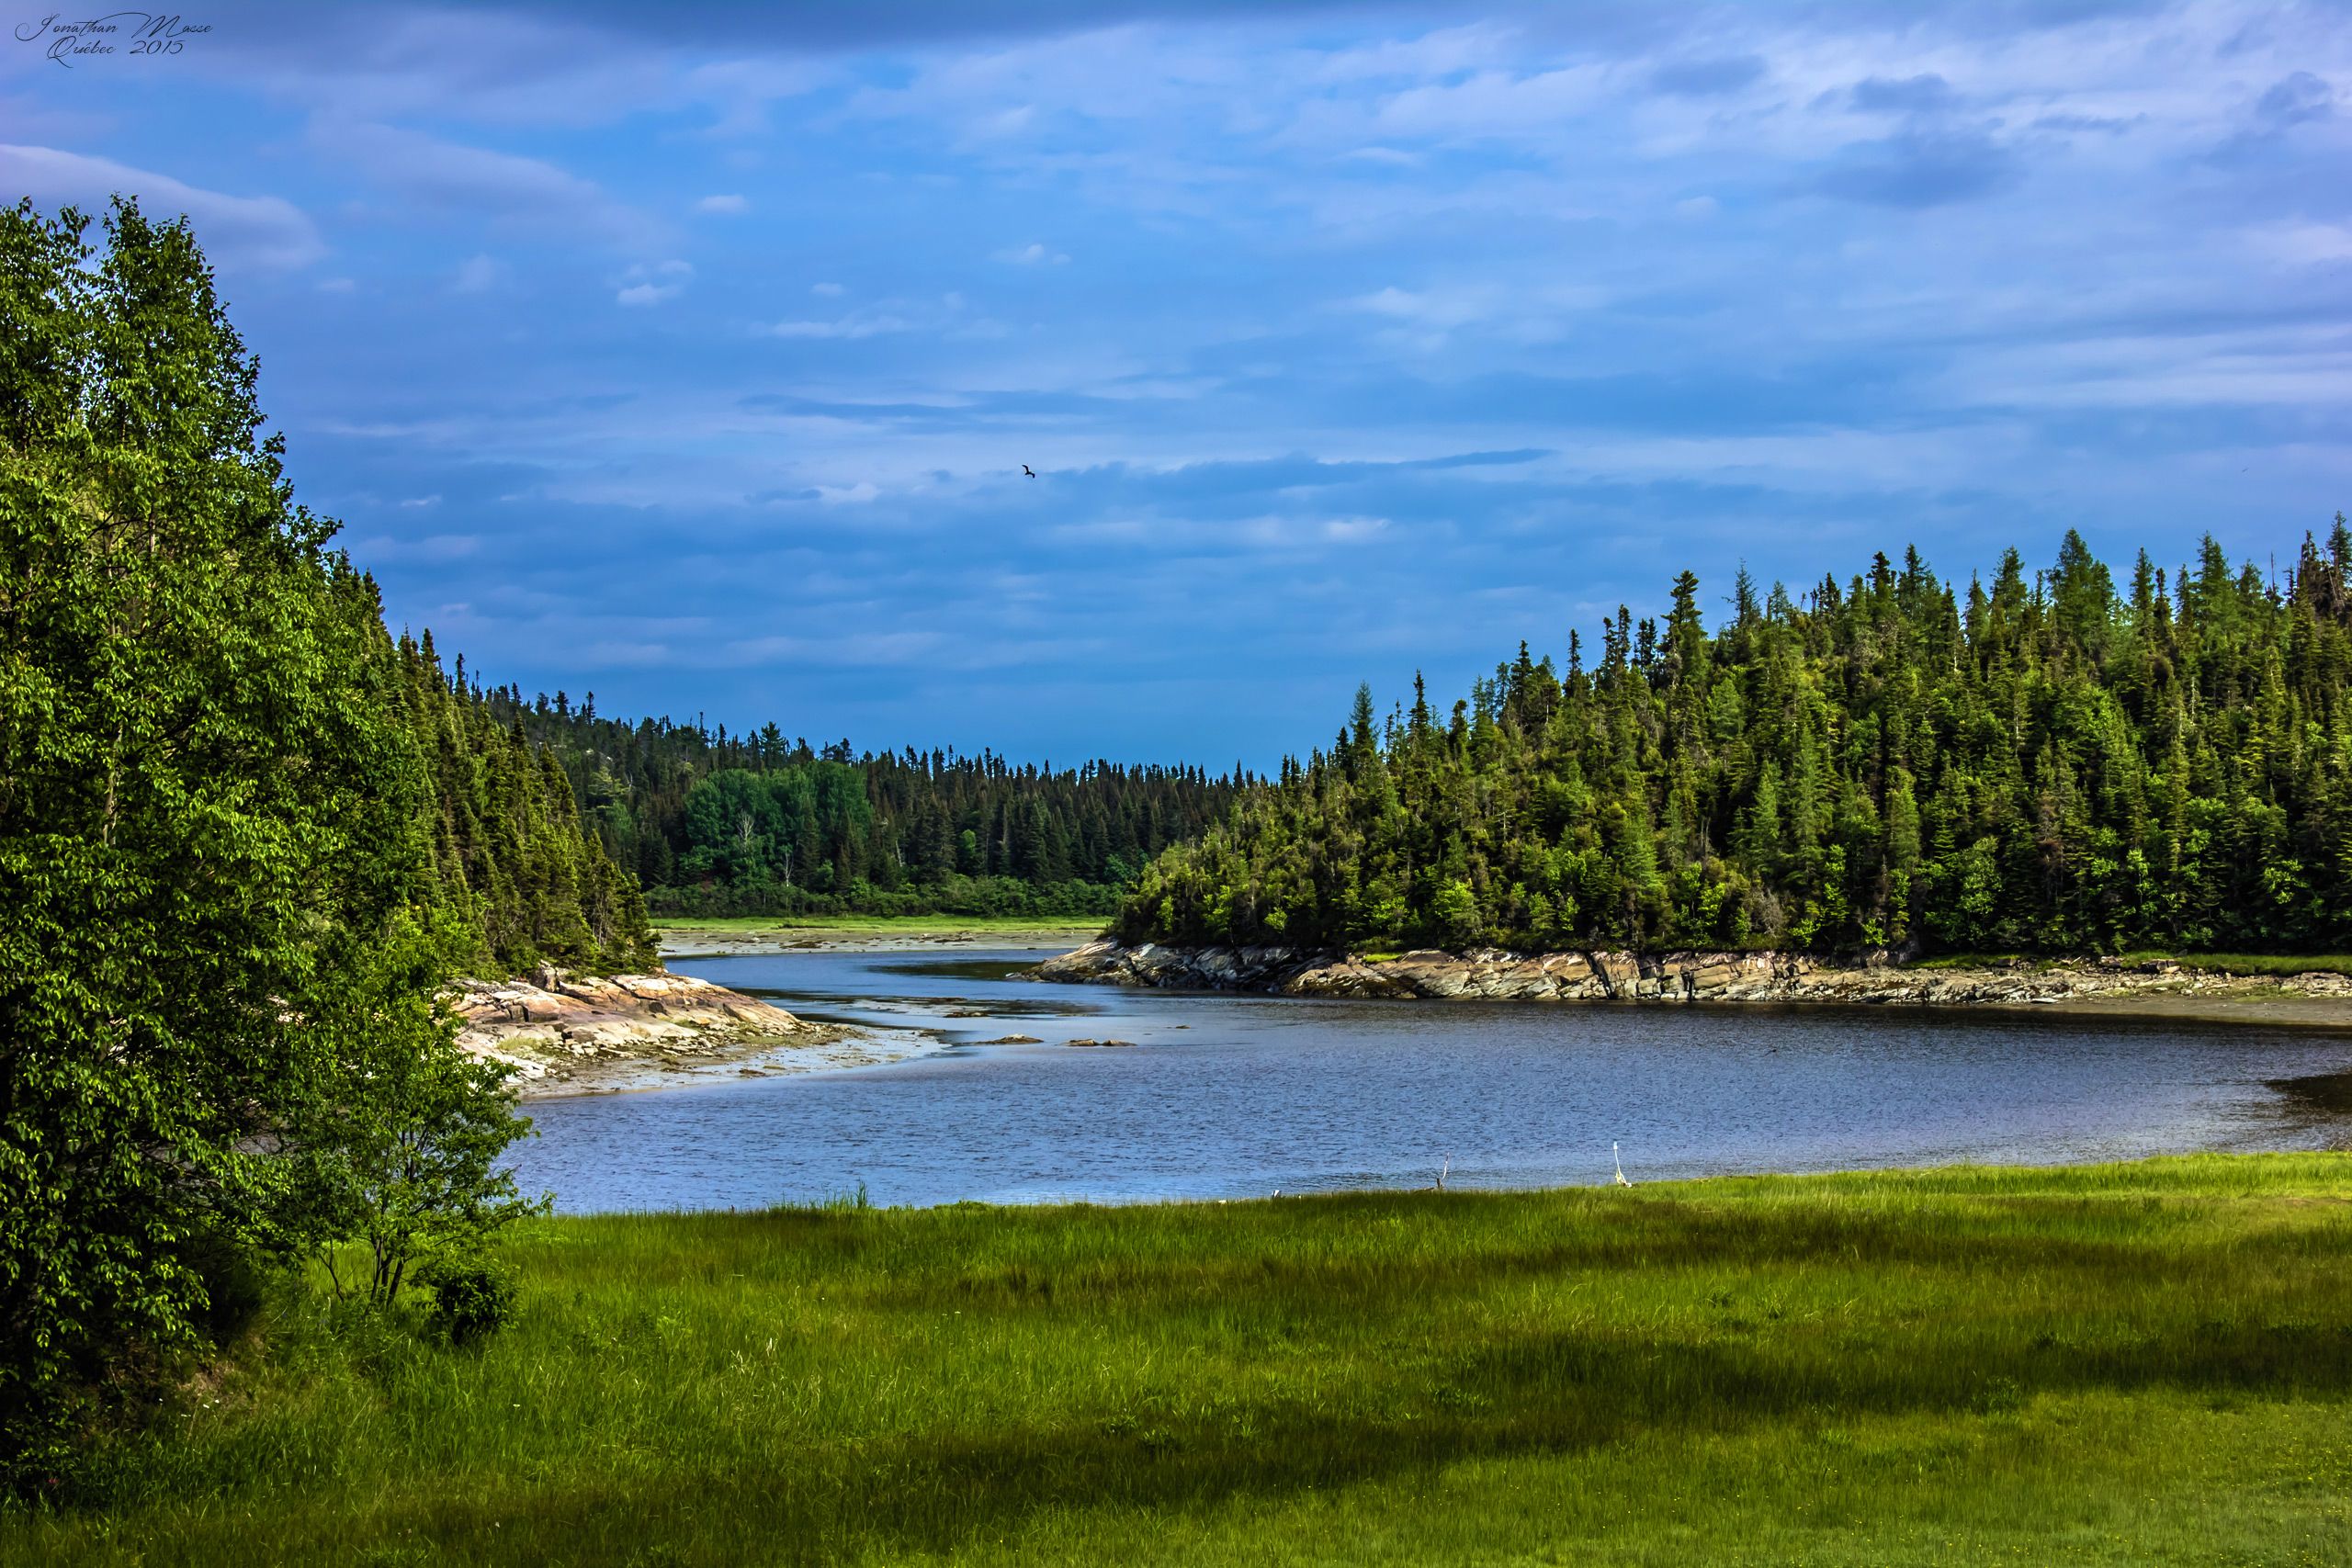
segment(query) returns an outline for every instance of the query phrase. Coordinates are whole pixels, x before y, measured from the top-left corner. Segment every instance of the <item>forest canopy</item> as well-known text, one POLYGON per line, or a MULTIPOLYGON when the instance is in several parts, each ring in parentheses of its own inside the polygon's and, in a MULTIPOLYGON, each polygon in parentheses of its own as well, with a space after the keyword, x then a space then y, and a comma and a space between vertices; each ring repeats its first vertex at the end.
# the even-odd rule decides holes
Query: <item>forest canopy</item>
POLYGON ((1664 623, 1616 613, 1590 668, 1573 632, 1564 671, 1521 649, 1441 716, 1417 682, 1412 705, 1378 716, 1367 689, 1332 744, 1238 803, 1197 844, 1170 851, 1150 867, 1116 924, 1126 939, 1326 947, 1713 948, 2082 953, 2137 950, 2343 951, 2352 937, 2352 538, 2340 513, 2324 544, 2308 538, 2282 581, 2230 560, 2209 536, 2193 561, 2166 569, 2142 552, 2120 583, 2071 530, 2050 568, 2031 571, 2012 548, 1988 581, 1940 580, 1915 549, 1794 594, 1736 574, 1719 626, 1706 627, 1698 577, 1679 574, 1664 623))
POLYGON ((526 699, 518 688, 469 686, 460 660, 454 683, 491 718, 544 748, 569 779, 584 825, 616 865, 636 871, 649 908, 661 914, 928 914, 1110 917, 1154 855, 1201 834, 1253 780, 1238 769, 1221 778, 1194 766, 1127 765, 1099 759, 1068 768, 1013 762, 989 750, 971 757, 943 749, 854 753, 846 739, 815 747, 770 723, 741 733, 652 717, 633 721, 598 715, 593 692, 577 704, 564 692, 526 699))

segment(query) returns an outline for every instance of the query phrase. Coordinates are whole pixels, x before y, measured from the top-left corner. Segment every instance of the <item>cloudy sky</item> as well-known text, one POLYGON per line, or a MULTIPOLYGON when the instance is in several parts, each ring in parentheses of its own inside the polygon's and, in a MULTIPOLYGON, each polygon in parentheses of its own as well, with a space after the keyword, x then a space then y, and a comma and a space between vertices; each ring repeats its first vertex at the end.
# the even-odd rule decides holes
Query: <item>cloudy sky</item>
POLYGON ((2285 556, 2352 495, 2352 11, 2340 5, 1822 4, 1715 8, 1050 3, 928 6, 201 6, 177 53, 49 59, 40 0, 24 0, 0 59, 0 196, 94 204, 118 189, 194 220, 262 367, 300 491, 384 583, 390 614, 503 682, 596 694, 600 711, 766 721, 819 739, 1266 765, 1331 733, 1358 679, 1394 698, 1420 667, 1449 697, 1524 639, 1555 653, 1622 602, 1653 612, 1686 564, 1719 596, 1739 563, 1797 586, 1910 542, 1962 580, 2012 544, 2043 562, 2070 525, 2105 554, 2177 561, 2210 529, 2238 557, 2285 556))

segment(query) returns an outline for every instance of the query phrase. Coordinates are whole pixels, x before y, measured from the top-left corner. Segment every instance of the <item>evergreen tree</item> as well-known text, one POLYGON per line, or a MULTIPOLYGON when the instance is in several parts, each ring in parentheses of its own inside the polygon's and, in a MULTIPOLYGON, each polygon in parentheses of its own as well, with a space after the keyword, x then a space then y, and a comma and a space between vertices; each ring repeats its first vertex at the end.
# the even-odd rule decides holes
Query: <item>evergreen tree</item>
POLYGON ((1725 626, 1708 635, 1693 573, 1677 576, 1663 628, 1620 610, 1601 626, 1601 660, 1588 678, 1574 633, 1565 680, 1522 649, 1436 729, 1418 682, 1411 718, 1375 743, 1365 739, 1371 695, 1360 692, 1336 751, 1283 762, 1274 782, 1242 796, 1216 829, 1153 863, 1117 920, 1129 938, 1349 946, 1439 944, 2113 950, 2138 947, 2341 952, 2352 940, 2352 601, 2344 585, 2352 533, 2339 519, 2324 547, 2310 538, 2278 590, 2209 540, 2172 584, 2142 556, 2126 596, 2076 534, 2068 533, 2050 570, 2030 575, 2014 549, 1962 599, 1913 549, 1795 600, 1777 585, 1760 605, 1743 570, 1725 626))

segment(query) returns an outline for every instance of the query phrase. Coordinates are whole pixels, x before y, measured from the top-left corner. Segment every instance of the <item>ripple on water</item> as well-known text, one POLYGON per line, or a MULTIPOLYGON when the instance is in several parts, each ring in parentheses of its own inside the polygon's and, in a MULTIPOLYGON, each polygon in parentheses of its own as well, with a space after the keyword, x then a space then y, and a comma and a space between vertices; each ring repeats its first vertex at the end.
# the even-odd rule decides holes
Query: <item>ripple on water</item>
POLYGON ((1351 1188, 1426 1186, 1450 1158, 1449 1188, 1605 1183, 1614 1142, 1636 1181, 1720 1173, 1946 1163, 2089 1161, 2187 1150, 2342 1147, 2352 1116, 2352 1042, 2336 1033, 2177 1021, 1947 1010, 1385 1003, 1064 987, 1007 978, 1035 957, 1023 952, 930 957, 812 952, 685 962, 680 967, 832 1022, 922 1032, 951 1048, 890 1066, 797 1077, 734 1078, 696 1089, 534 1106, 542 1135, 516 1151, 526 1186, 552 1189, 564 1210, 737 1206, 820 1199, 865 1186, 877 1203, 1218 1198, 1351 1188), (1069 1049, 1084 1040, 1134 1042, 1133 1049, 1069 1049))

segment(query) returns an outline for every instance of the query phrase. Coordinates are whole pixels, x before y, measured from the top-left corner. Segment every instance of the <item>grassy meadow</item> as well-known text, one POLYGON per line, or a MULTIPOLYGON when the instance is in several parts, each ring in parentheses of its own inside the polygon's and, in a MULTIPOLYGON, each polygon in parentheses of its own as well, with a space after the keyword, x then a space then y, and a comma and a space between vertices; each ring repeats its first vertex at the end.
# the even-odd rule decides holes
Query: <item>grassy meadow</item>
POLYGON ((0 1562, 36 1563, 2345 1563, 2352 1552, 2352 1156, 2199 1156, 2116 1166, 1754 1179, 1517 1194, 1374 1194, 1143 1207, 829 1209, 535 1220, 510 1245, 525 1285, 519 1321, 476 1348, 438 1346, 409 1324, 290 1296, 148 1433, 114 1439, 56 1507, 0 1513, 0 1562))
MULTIPOLYGON (((2352 976, 2352 954, 2293 955, 2191 953, 2145 950, 2115 953, 2116 962, 2127 965, 2168 962, 2233 976, 2290 977, 2315 972, 2352 976)), ((2071 962, 2044 955, 1955 953, 1916 961, 1909 966, 1927 969, 1994 967, 2023 963, 2045 970, 2071 962)))
POLYGON ((912 916, 839 915, 801 919, 769 916, 727 917, 661 917, 652 921, 656 937, 675 945, 697 936, 836 942, 875 938, 922 940, 964 935, 978 938, 1067 938, 1075 945, 1097 935, 1106 923, 1103 919, 1084 917, 968 916, 937 914, 912 916))

